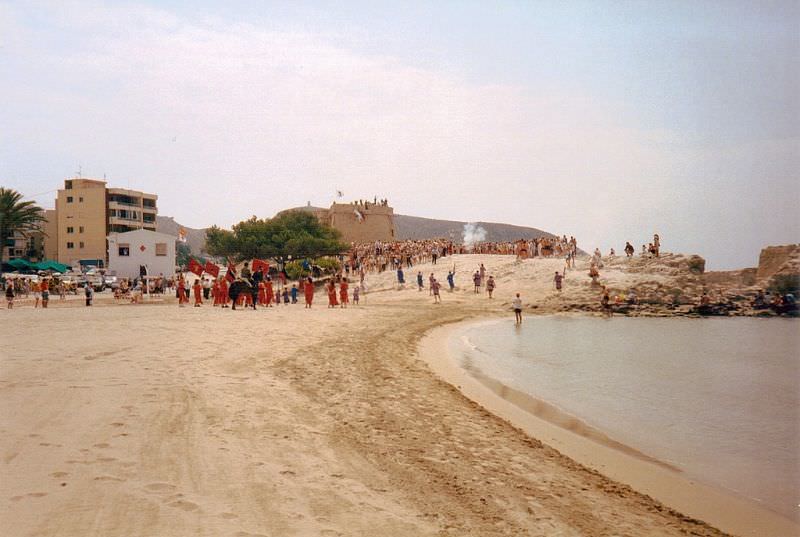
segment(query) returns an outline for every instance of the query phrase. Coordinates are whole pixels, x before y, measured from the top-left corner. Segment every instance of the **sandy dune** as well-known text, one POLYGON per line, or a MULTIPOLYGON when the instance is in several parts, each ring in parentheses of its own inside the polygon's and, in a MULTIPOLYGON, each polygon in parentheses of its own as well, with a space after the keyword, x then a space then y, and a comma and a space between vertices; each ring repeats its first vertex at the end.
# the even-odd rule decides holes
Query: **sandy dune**
MULTIPOLYGON (((722 535, 714 528, 674 512, 647 497, 584 468, 484 410, 436 377, 415 352, 423 333, 442 324, 504 312, 514 290, 523 290, 527 303, 560 300, 550 288, 550 274, 562 266, 561 260, 516 263, 510 258, 457 256, 459 271, 470 269, 483 260, 499 280, 496 301, 464 290, 444 294, 444 305, 433 305, 427 291, 393 290, 393 273, 368 278, 370 292, 359 308, 327 310, 320 294, 312 311, 299 305, 252 312, 159 305, 104 305, 106 298, 92 308, 56 306, 46 311, 26 307, 2 312, 0 386, 0 528, 5 536, 313 536, 676 535, 722 535)), ((584 283, 569 285, 564 293, 592 293, 584 283)), ((447 258, 434 269, 442 281, 452 261, 447 258)), ((469 284, 466 272, 459 272, 459 285, 469 284)))

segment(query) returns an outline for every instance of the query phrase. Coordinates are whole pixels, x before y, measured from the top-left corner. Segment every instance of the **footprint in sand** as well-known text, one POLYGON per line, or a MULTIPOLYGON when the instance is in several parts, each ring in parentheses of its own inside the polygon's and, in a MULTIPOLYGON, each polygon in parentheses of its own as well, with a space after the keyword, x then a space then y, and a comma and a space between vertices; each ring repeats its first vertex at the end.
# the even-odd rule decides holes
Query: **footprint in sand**
POLYGON ((94 481, 117 482, 122 482, 126 481, 126 479, 114 476, 106 475, 100 475, 102 476, 98 476, 94 477, 94 481))
POLYGON ((111 446, 111 445, 107 443, 97 443, 99 444, 94 444, 93 447, 98 448, 104 449, 112 447, 111 446))
POLYGON ((145 489, 151 492, 170 492, 175 490, 177 488, 173 485, 168 483, 156 482, 157 483, 152 483, 145 485, 145 489))
POLYGON ((283 475, 295 476, 297 474, 293 471, 289 470, 284 470, 279 472, 282 476, 283 475))
POLYGON ((49 475, 54 478, 62 478, 67 476, 70 474, 67 472, 61 471, 57 471, 50 474, 49 475))
POLYGON ((40 498, 48 495, 47 494, 46 492, 35 492, 33 493, 28 493, 24 495, 15 496, 10 498, 11 501, 17 502, 27 497, 40 498))
POLYGON ((110 426, 115 427, 124 427, 125 425, 125 423, 121 422, 114 422, 110 424, 110 426))
POLYGON ((192 502, 185 500, 180 500, 167 504, 171 507, 175 507, 184 511, 194 511, 200 508, 198 505, 192 502))

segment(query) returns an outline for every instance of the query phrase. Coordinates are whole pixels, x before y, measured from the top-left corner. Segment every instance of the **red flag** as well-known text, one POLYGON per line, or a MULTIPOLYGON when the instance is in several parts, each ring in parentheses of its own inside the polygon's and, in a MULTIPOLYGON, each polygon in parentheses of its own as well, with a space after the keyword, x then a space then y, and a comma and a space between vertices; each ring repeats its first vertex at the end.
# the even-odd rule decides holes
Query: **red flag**
POLYGON ((234 265, 232 265, 229 261, 228 265, 227 270, 225 277, 226 280, 230 283, 234 282, 236 278, 236 273, 234 265))
POLYGON ((203 270, 203 266, 199 263, 193 258, 190 258, 188 266, 188 270, 198 276, 202 276, 203 270))
POLYGON ((220 271, 219 267, 215 264, 209 261, 207 261, 204 268, 205 272, 210 274, 214 276, 215 278, 218 277, 220 271))
POLYGON ((265 274, 267 274, 269 270, 269 263, 259 259, 254 259, 252 265, 253 271, 261 270, 265 274))

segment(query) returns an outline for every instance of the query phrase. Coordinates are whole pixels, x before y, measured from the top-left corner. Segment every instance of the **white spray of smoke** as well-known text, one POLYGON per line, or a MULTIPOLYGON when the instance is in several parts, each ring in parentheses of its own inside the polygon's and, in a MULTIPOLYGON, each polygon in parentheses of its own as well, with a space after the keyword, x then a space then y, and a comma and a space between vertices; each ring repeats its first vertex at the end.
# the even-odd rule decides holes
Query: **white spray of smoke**
POLYGON ((465 246, 472 247, 475 243, 483 241, 486 239, 487 232, 484 228, 474 223, 465 223, 463 231, 463 242, 465 246))

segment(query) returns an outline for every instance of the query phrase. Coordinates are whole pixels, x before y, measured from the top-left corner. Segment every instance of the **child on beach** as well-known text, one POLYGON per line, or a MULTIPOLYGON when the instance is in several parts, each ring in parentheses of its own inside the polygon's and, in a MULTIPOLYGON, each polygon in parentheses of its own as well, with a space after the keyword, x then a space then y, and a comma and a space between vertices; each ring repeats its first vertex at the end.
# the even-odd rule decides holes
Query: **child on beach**
POLYGON ((359 286, 355 286, 353 292, 353 301, 354 305, 358 305, 359 303, 360 294, 360 290, 359 286))
POLYGON ((492 275, 490 275, 487 281, 487 291, 490 299, 494 298, 493 297, 492 295, 496 285, 495 281, 492 275))
POLYGON ((292 305, 297 303, 298 289, 296 284, 292 284, 291 295, 291 301, 292 305))
POLYGON ((200 307, 202 304, 202 298, 203 288, 200 279, 196 279, 193 285, 193 290, 195 301, 194 307, 200 307))

